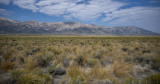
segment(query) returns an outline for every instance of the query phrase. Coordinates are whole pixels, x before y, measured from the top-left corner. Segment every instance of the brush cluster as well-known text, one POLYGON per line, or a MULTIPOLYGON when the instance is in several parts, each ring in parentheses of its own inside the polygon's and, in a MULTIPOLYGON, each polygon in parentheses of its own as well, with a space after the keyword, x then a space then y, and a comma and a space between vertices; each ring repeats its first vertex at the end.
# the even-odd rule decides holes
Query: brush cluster
POLYGON ((0 83, 5 84, 11 83, 14 84, 53 84, 51 83, 60 84, 159 84, 160 82, 160 37, 120 37, 86 36, 21 36, 1 35, 0 38, 0 83))

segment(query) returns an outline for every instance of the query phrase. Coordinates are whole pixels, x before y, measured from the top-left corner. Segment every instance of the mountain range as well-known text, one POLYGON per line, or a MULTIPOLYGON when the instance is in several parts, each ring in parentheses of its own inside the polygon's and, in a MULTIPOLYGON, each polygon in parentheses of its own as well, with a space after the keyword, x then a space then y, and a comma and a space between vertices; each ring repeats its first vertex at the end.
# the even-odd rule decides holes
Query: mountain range
POLYGON ((0 34, 30 34, 47 35, 97 35, 114 36, 160 36, 160 34, 137 27, 133 26, 125 26, 111 27, 97 26, 93 24, 85 24, 78 22, 62 22, 50 23, 46 22, 30 21, 20 22, 22 21, 17 21, 1 17, 0 18, 0 34))

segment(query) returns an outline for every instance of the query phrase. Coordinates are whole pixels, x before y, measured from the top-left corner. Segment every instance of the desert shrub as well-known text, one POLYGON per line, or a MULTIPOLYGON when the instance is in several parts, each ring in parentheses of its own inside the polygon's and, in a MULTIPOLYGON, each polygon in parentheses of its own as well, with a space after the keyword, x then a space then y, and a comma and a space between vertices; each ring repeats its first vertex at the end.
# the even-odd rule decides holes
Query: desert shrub
POLYGON ((88 56, 84 54, 79 54, 81 55, 77 56, 78 57, 74 60, 76 61, 78 65, 83 66, 85 66, 88 62, 88 56))
POLYGON ((2 53, 2 55, 5 60, 9 60, 13 55, 14 50, 12 49, 8 49, 8 50, 2 53))
POLYGON ((20 51, 24 49, 22 45, 21 45, 17 47, 17 51, 18 50, 20 51))
POLYGON ((54 52, 54 54, 58 54, 57 55, 61 53, 61 51, 57 49, 53 46, 50 46, 46 49, 49 51, 54 52))
POLYGON ((44 84, 49 84, 47 83, 51 84, 51 79, 49 73, 48 74, 44 74, 40 69, 37 74, 39 76, 44 79, 44 84))
POLYGON ((0 66, 2 63, 2 59, 0 59, 0 66))
POLYGON ((54 67, 58 68, 62 68, 63 67, 63 63, 59 63, 54 67))
MULTIPOLYGON (((56 75, 54 76, 50 73, 59 68, 62 69, 67 70, 67 77, 63 76, 54 80, 59 80, 58 83, 65 79, 65 83, 79 84, 82 83, 95 83, 114 84, 118 84, 117 82, 119 79, 121 83, 128 84, 130 83, 133 84, 137 83, 135 78, 129 76, 133 75, 132 72, 133 64, 139 64, 134 67, 135 76, 142 77, 148 74, 152 74, 152 72, 158 73, 160 69, 159 62, 160 47, 159 43, 160 41, 159 37, 97 37, 75 36, 46 36, 1 36, 0 41, 0 70, 7 71, 12 71, 10 72, 0 72, 5 75, 11 73, 13 79, 16 79, 16 84, 23 84, 23 82, 27 83, 50 83, 50 76, 54 78, 56 75), (144 63, 147 66, 141 67, 144 63), (38 70, 44 70, 42 72, 38 70), (17 41, 12 41, 14 39, 17 41), (117 63, 114 62, 117 61, 117 63), (151 69, 150 67, 151 64, 151 69)), ((1 78, 5 80, 5 77, 1 78)), ((6 81, 2 84, 6 84, 6 81)))
POLYGON ((23 50, 26 56, 32 55, 32 54, 28 48, 26 48, 23 50))
POLYGON ((85 71, 82 69, 80 69, 82 68, 76 65, 71 65, 73 66, 69 66, 67 69, 67 76, 72 79, 70 81, 71 84, 75 84, 79 83, 82 84, 80 83, 85 84, 86 84, 87 80, 86 76, 87 76, 85 71))
POLYGON ((31 53, 35 53, 40 51, 40 48, 33 48, 32 50, 31 48, 31 53))
POLYGON ((21 75, 23 72, 19 70, 13 70, 12 72, 11 70, 11 75, 13 79, 18 79, 21 75))
POLYGON ((89 66, 94 67, 96 65, 100 64, 99 60, 97 59, 90 59, 89 62, 89 66))
POLYGON ((138 80, 135 78, 131 76, 127 78, 125 78, 122 82, 122 84, 139 84, 138 80))
POLYGON ((71 65, 73 66, 69 66, 67 69, 67 76, 72 78, 72 79, 76 78, 80 75, 84 73, 83 69, 82 71, 80 67, 76 65, 71 65))
POLYGON ((72 55, 70 55, 68 56, 67 57, 68 60, 73 60, 74 58, 74 56, 72 55))
POLYGON ((116 75, 114 76, 121 77, 126 77, 130 75, 132 73, 133 65, 128 63, 121 63, 117 61, 115 61, 114 64, 111 65, 111 69, 112 67, 111 71, 114 71, 112 72, 116 75))
POLYGON ((76 78, 74 79, 72 79, 68 82, 71 84, 87 84, 87 81, 85 77, 81 74, 82 75, 80 75, 76 78))
POLYGON ((64 67, 68 67, 69 65, 69 59, 65 58, 64 58, 63 62, 62 62, 64 67))
POLYGON ((136 56, 135 58, 134 56, 134 61, 140 63, 142 63, 144 61, 144 57, 140 56, 136 56))
POLYGON ((20 56, 18 56, 18 60, 19 64, 24 64, 25 62, 24 57, 20 56))
POLYGON ((142 80, 142 84, 160 84, 160 74, 154 74, 152 75, 147 77, 142 80))
POLYGON ((76 65, 71 65, 73 66, 69 66, 67 69, 67 76, 71 78, 70 81, 71 84, 86 84, 87 83, 86 72, 80 68, 80 67, 76 65))
POLYGON ((37 60, 30 56, 31 57, 28 57, 26 62, 24 66, 26 69, 31 70, 35 68, 37 64, 37 60))
POLYGON ((14 68, 15 64, 14 62, 6 61, 2 63, 1 66, 1 70, 3 71, 7 71, 14 68))
POLYGON ((25 75, 22 77, 18 79, 17 83, 20 84, 44 84, 44 79, 36 75, 32 75, 28 74, 30 75, 25 75))
POLYGON ((54 66, 50 66, 48 69, 48 73, 50 73, 57 68, 54 66))
POLYGON ((130 51, 126 48, 122 48, 122 51, 126 52, 130 51))
POLYGON ((29 71, 22 68, 18 68, 20 69, 15 69, 10 71, 11 75, 11 77, 14 79, 12 80, 17 80, 24 74, 28 74, 29 72, 29 71))
POLYGON ((54 56, 56 55, 49 53, 45 54, 41 54, 37 56, 37 65, 41 67, 45 67, 49 65, 51 60, 52 60, 56 57, 54 56))
POLYGON ((64 51, 67 52, 72 52, 71 48, 65 48, 64 51))
POLYGON ((39 49, 41 48, 32 48, 30 49, 24 49, 25 52, 27 56, 32 55, 33 55, 41 50, 39 49))
POLYGON ((78 81, 82 84, 87 84, 87 81, 85 77, 81 74, 82 75, 78 76, 78 81))
POLYGON ((113 47, 112 49, 113 46, 109 46, 106 48, 110 51, 113 51, 113 47))
POLYGON ((133 61, 137 63, 141 63, 142 65, 147 64, 149 64, 153 62, 152 58, 149 58, 141 56, 135 56, 134 58, 133 56, 133 61))
POLYGON ((152 65, 152 69, 154 69, 160 72, 160 58, 158 57, 159 58, 154 58, 154 61, 153 59, 154 62, 150 65, 152 65))
POLYGON ((128 57, 130 56, 124 58, 125 63, 126 62, 134 63, 133 62, 133 61, 132 57, 128 57))
POLYGON ((142 51, 143 55, 145 53, 151 53, 151 51, 147 49, 146 49, 142 51))
POLYGON ((100 60, 101 58, 102 60, 102 55, 106 52, 102 49, 101 49, 97 51, 94 57, 100 60))
POLYGON ((104 84, 120 84, 118 80, 111 76, 107 77, 104 81, 104 84))
POLYGON ((105 84, 115 84, 112 80, 108 79, 106 79, 102 82, 105 84))
POLYGON ((100 66, 93 66, 95 67, 91 68, 91 73, 93 78, 101 79, 105 79, 106 78, 110 76, 108 75, 110 75, 108 70, 107 69, 100 66))
POLYGON ((23 69, 18 69, 11 71, 11 74, 14 79, 15 77, 16 84, 51 84, 51 79, 49 75, 50 74, 45 74, 41 71, 43 70, 36 69, 31 71, 23 69))
POLYGON ((140 49, 137 47, 133 50, 138 51, 140 49))
POLYGON ((57 63, 58 64, 64 61, 64 56, 60 55, 59 57, 58 55, 56 61, 57 63))

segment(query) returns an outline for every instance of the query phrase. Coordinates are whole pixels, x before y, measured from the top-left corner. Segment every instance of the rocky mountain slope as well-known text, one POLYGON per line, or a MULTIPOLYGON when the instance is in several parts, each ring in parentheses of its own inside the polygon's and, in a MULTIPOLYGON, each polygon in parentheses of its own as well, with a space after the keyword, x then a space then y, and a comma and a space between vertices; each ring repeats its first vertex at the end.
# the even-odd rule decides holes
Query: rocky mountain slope
POLYGON ((40 34, 63 35, 102 35, 125 36, 157 36, 157 35, 159 36, 160 34, 155 33, 144 29, 132 26, 128 26, 114 27, 110 27, 98 26, 90 24, 85 24, 77 22, 61 22, 51 23, 45 22, 29 21, 22 22, 18 21, 11 20, 6 18, 2 18, 1 16, 0 21, 0 33, 3 34, 40 34))

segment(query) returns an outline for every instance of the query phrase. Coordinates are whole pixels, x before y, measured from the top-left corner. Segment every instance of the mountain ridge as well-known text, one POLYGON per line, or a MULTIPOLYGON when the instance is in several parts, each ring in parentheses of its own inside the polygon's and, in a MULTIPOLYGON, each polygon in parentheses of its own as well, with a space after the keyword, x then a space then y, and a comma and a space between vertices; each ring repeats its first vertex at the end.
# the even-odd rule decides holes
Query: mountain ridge
POLYGON ((30 21, 26 21, 24 22, 11 20, 6 18, 0 17, 0 34, 39 34, 56 35, 98 35, 115 36, 160 36, 160 34, 137 27, 133 26, 125 26, 111 27, 97 26, 93 24, 85 24, 78 22, 62 22, 50 23, 46 22, 30 21))

